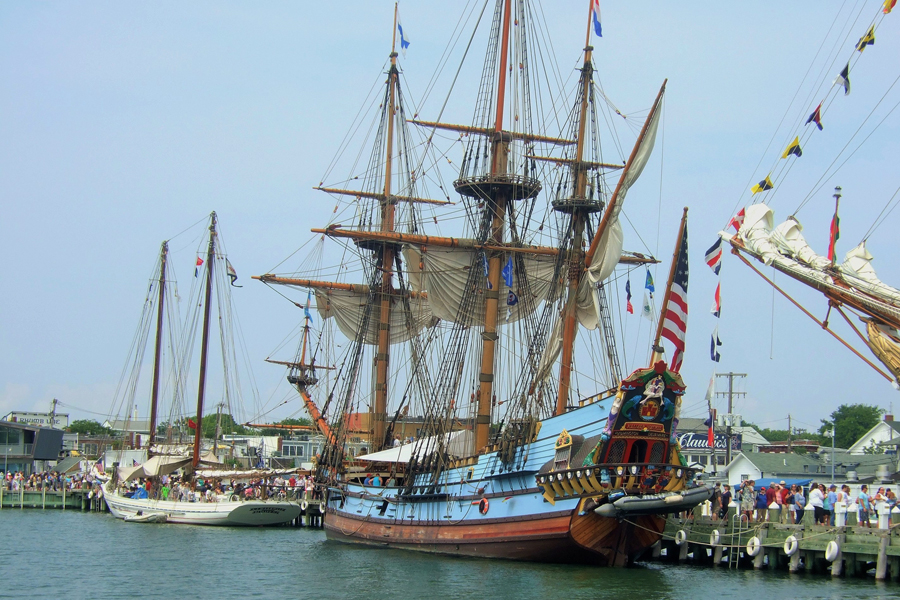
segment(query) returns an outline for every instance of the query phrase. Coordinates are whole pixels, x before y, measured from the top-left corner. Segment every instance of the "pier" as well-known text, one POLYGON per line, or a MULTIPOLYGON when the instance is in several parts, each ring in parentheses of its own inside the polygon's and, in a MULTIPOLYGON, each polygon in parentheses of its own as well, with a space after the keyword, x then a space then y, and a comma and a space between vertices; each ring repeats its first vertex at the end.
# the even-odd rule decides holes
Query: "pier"
POLYGON ((27 490, 22 489, 15 491, 6 490, 3 486, 0 486, 0 509, 13 508, 27 508, 77 510, 88 512, 108 512, 108 508, 102 498, 94 491, 87 489, 51 491, 46 489, 38 490, 27 490))
POLYGON ((900 581, 900 510, 880 507, 871 528, 857 526, 854 505, 849 509, 838 504, 834 526, 815 525, 812 510, 805 510, 800 524, 783 524, 779 522, 779 511, 770 509, 770 522, 749 522, 741 519, 735 508, 730 508, 725 519, 703 516, 699 508, 688 518, 673 516, 668 518, 662 537, 645 560, 685 563, 725 568, 777 569, 834 576, 863 577, 873 570, 877 581, 900 581))

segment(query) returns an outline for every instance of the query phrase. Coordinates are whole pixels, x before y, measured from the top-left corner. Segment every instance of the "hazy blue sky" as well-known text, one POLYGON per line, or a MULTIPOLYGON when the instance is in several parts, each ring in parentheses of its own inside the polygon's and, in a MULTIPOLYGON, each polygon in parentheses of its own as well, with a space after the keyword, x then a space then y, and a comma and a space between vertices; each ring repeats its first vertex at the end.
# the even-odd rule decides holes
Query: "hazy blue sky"
MULTIPOLYGON (((280 369, 261 363, 297 323, 299 311, 248 276, 267 272, 310 238, 309 228, 328 224, 334 201, 314 190, 372 84, 380 81, 390 44, 393 1, 351 1, 340 3, 284 2, 4 2, 0 8, 0 188, 2 199, 0 226, 0 412, 48 408, 51 397, 62 399, 73 417, 99 418, 108 412, 159 244, 216 209, 232 262, 245 284, 236 300, 263 401, 270 406, 293 397, 280 369)), ((750 3, 671 2, 665 3, 603 2, 604 38, 595 42, 598 74, 607 95, 625 114, 646 111, 664 77, 670 79, 663 126, 653 163, 632 191, 626 209, 632 222, 649 224, 648 247, 667 260, 682 206, 691 206, 691 314, 684 372, 692 408, 698 405, 713 369, 707 346, 715 321, 709 313, 715 281, 701 257, 737 206, 748 203, 748 185, 763 178, 780 153, 786 126, 765 150, 811 64, 815 69, 786 120, 792 126, 803 120, 825 91, 806 102, 811 85, 832 81, 882 2, 761 1, 750 3), (819 49, 835 18, 844 32, 835 67, 817 75, 838 34, 819 49)), ((843 402, 867 402, 888 409, 899 397, 890 385, 779 297, 732 257, 726 257, 723 273, 722 361, 718 369, 749 373, 737 411, 755 422, 783 428, 788 411, 801 426, 812 427, 843 402)), ((835 98, 824 118, 825 130, 814 135, 771 203, 779 220, 794 212, 900 72, 900 9, 880 23, 875 43, 851 70, 852 94, 835 98)), ((899 184, 900 110, 887 120, 798 214, 811 244, 825 254, 834 184, 844 187, 840 256, 859 241, 899 184)), ((458 18, 459 3, 406 2, 400 12, 413 44, 402 63, 411 99, 418 101, 458 18)), ((577 65, 585 29, 586 1, 552 0, 543 7, 562 71, 577 65)), ((897 212, 868 241, 881 279, 899 286, 897 212)), ((470 87, 463 84, 448 106, 446 120, 465 122, 472 116, 470 87)), ((447 73, 422 108, 422 118, 434 118, 448 86, 447 73)), ((823 299, 778 277, 820 317, 827 311, 823 299)), ((866 134, 900 99, 894 88, 863 130, 866 134)), ((274 419, 298 413, 294 400, 270 414, 274 419)), ((463 73, 477 81, 479 57, 463 73)), ((196 236, 175 245, 190 255, 196 236)), ((189 256, 180 267, 186 281, 192 267, 189 256)), ((632 237, 625 248, 642 250, 632 237)))

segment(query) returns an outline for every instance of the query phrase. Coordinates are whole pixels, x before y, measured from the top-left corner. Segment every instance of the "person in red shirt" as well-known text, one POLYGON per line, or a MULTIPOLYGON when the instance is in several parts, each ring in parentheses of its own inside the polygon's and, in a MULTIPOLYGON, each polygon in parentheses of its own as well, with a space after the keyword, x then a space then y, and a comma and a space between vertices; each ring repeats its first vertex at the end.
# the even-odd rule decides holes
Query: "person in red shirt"
POLYGON ((779 496, 780 494, 782 508, 781 521, 782 524, 792 524, 792 517, 790 508, 791 506, 792 493, 783 480, 780 485, 779 496))
MULTIPOLYGON (((774 502, 776 502, 777 489, 777 484, 773 484, 769 485, 766 491, 766 501, 767 509, 774 502)), ((770 520, 768 514, 767 516, 767 520, 770 520)))

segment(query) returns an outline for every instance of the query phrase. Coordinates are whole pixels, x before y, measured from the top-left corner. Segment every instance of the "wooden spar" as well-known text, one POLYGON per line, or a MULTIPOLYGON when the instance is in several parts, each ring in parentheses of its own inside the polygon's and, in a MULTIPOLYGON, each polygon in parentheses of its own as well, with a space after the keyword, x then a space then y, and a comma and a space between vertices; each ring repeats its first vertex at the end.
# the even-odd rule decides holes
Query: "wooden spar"
POLYGON ((618 196, 623 182, 643 142, 650 124, 656 113, 659 109, 667 83, 667 78, 662 85, 653 106, 644 124, 618 183, 596 231, 585 259, 585 267, 590 267, 593 257, 597 250, 601 239, 610 223, 614 208, 618 202, 618 196))
MULTIPOLYGON (((853 290, 855 294, 841 292, 840 288, 848 287, 835 271, 830 274, 834 280, 832 285, 840 289, 835 289, 821 282, 799 277, 793 272, 775 262, 771 266, 780 272, 823 294, 828 299, 838 304, 845 304, 876 319, 893 328, 900 329, 900 319, 885 310, 879 310, 874 306, 865 304, 858 296, 863 296, 869 299, 871 303, 886 304, 881 300, 859 290, 853 290)), ((758 260, 763 261, 760 257, 745 247, 738 237, 734 236, 729 241, 733 248, 732 252, 743 258, 739 252, 744 251, 758 260)))
POLYGON ((203 326, 201 344, 200 373, 199 382, 192 466, 196 470, 200 461, 200 449, 202 433, 202 421, 208 357, 208 348, 211 308, 211 302, 215 253, 216 225, 216 212, 211 213, 210 236, 207 257, 206 282, 203 326))
MULTIPOLYGON (((494 253, 488 259, 488 280, 490 289, 485 291, 484 313, 484 325, 482 335, 481 369, 479 375, 479 387, 476 395, 477 407, 474 447, 476 452, 487 446, 489 438, 494 376, 494 368, 497 334, 501 258, 499 253, 494 253)), ((491 147, 491 176, 507 174, 509 141, 502 136, 511 13, 511 0, 504 0, 501 39, 499 53, 500 61, 497 88, 495 124, 491 147)), ((500 245, 502 241, 508 199, 506 190, 500 189, 487 204, 487 210, 493 212, 489 242, 500 245)))
POLYGON ((415 125, 428 128, 456 131, 461 133, 491 136, 501 133, 506 137, 526 142, 542 142, 551 144, 564 146, 573 144, 575 140, 570 140, 526 133, 525 132, 503 131, 499 131, 495 128, 490 128, 434 122, 417 120, 414 119, 407 121, 415 125))
MULTIPOLYGON (((346 195, 362 198, 370 198, 385 202, 385 195, 381 193, 359 191, 336 188, 328 188, 319 186, 315 186, 313 189, 333 194, 346 195)), ((408 196, 402 196, 392 195, 391 199, 394 203, 403 202, 437 205, 449 205, 454 203, 447 200, 439 200, 408 196)))
POLYGON ((681 247, 681 243, 687 217, 688 207, 684 207, 683 214, 676 239, 675 249, 671 263, 669 275, 667 279, 662 305, 652 348, 650 364, 651 368, 659 360, 661 359, 662 351, 660 344, 661 335, 663 330, 664 322, 663 316, 664 316, 671 293, 672 284, 676 270, 678 255, 681 247))
MULTIPOLYGON (((577 322, 576 318, 577 294, 584 269, 583 240, 585 224, 587 216, 583 209, 577 209, 572 212, 573 226, 573 234, 568 273, 568 291, 563 313, 563 335, 556 411, 557 415, 565 413, 567 409, 570 391, 572 366, 577 322)), ((586 138, 586 128, 592 79, 592 48, 587 42, 584 51, 584 60, 581 78, 582 89, 576 145, 576 155, 572 165, 579 165, 583 161, 586 138)), ((587 180, 586 171, 582 169, 575 169, 573 197, 580 199, 586 198, 587 180)), ((588 28, 588 42, 590 41, 590 14, 588 28)))
POLYGON ((539 161, 550 162, 560 165, 566 164, 578 169, 599 169, 620 170, 624 168, 625 164, 615 164, 592 161, 579 161, 562 157, 553 157, 533 155, 527 155, 526 158, 539 161))
POLYGON ((281 361, 267 358, 263 360, 268 363, 300 369, 307 368, 312 368, 324 370, 336 370, 336 367, 307 364, 302 362, 286 361, 281 361))
MULTIPOLYGON (((304 279, 280 277, 270 274, 260 276, 252 276, 252 278, 269 284, 290 285, 307 288, 317 289, 345 291, 360 295, 369 296, 369 286, 361 284, 351 284, 304 279)), ((394 292, 393 297, 428 298, 427 292, 420 292, 413 290, 408 290, 402 293, 394 292)))
MULTIPOLYGON (((514 246, 502 244, 480 244, 470 238, 457 238, 393 232, 389 233, 382 232, 341 229, 339 225, 333 225, 326 229, 313 228, 311 232, 338 238, 348 238, 356 240, 369 240, 407 244, 412 245, 471 249, 537 255, 557 256, 559 252, 559 248, 536 246, 514 246)), ((656 258, 635 254, 621 255, 619 262, 623 264, 655 264, 659 262, 656 258)))
POLYGON ((314 423, 321 433, 325 436, 327 443, 333 446, 337 446, 337 441, 335 435, 304 386, 299 390, 307 410, 314 423))
POLYGON ((760 271, 741 254, 737 246, 733 245, 732 253, 736 255, 743 263, 749 267, 794 305, 853 353, 889 381, 894 382, 893 378, 864 356, 852 346, 833 331, 824 323, 818 319, 800 304, 778 286, 773 281, 760 271))
POLYGON ((149 431, 147 448, 148 458, 152 455, 152 444, 155 433, 157 419, 161 355, 162 345, 166 272, 168 245, 166 240, 162 244, 160 259, 160 274, 158 282, 158 299, 157 322, 152 386, 151 397, 149 431))

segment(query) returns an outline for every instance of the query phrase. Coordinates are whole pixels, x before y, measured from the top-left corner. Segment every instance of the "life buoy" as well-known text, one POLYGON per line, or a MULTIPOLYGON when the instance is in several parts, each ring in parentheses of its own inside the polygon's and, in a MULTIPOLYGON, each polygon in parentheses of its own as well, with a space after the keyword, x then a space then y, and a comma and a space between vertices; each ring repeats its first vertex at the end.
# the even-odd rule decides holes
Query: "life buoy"
POLYGON ((718 530, 714 530, 710 533, 709 542, 711 546, 717 546, 720 540, 720 535, 718 530))
POLYGON ((479 512, 483 515, 487 514, 489 509, 489 502, 486 498, 482 498, 478 504, 479 508, 479 512))
POLYGON ((758 555, 761 549, 761 542, 758 537, 754 536, 748 542, 746 546, 746 550, 748 555, 754 557, 758 555))
POLYGON ((675 538, 674 538, 676 545, 681 546, 686 542, 687 535, 684 530, 680 530, 675 534, 675 538))
POLYGON ((798 540, 793 534, 785 539, 784 546, 784 551, 787 556, 793 556, 799 548, 798 540))
POLYGON ((318 510, 321 515, 324 515, 326 511, 326 506, 324 503, 320 503, 318 506, 318 510))
POLYGON ((308 502, 305 500, 303 500, 301 504, 301 509, 304 511, 306 511, 308 507, 308 502))
POLYGON ((833 562, 837 559, 839 552, 840 548, 836 541, 832 540, 827 544, 825 552, 825 557, 829 562, 833 562))

